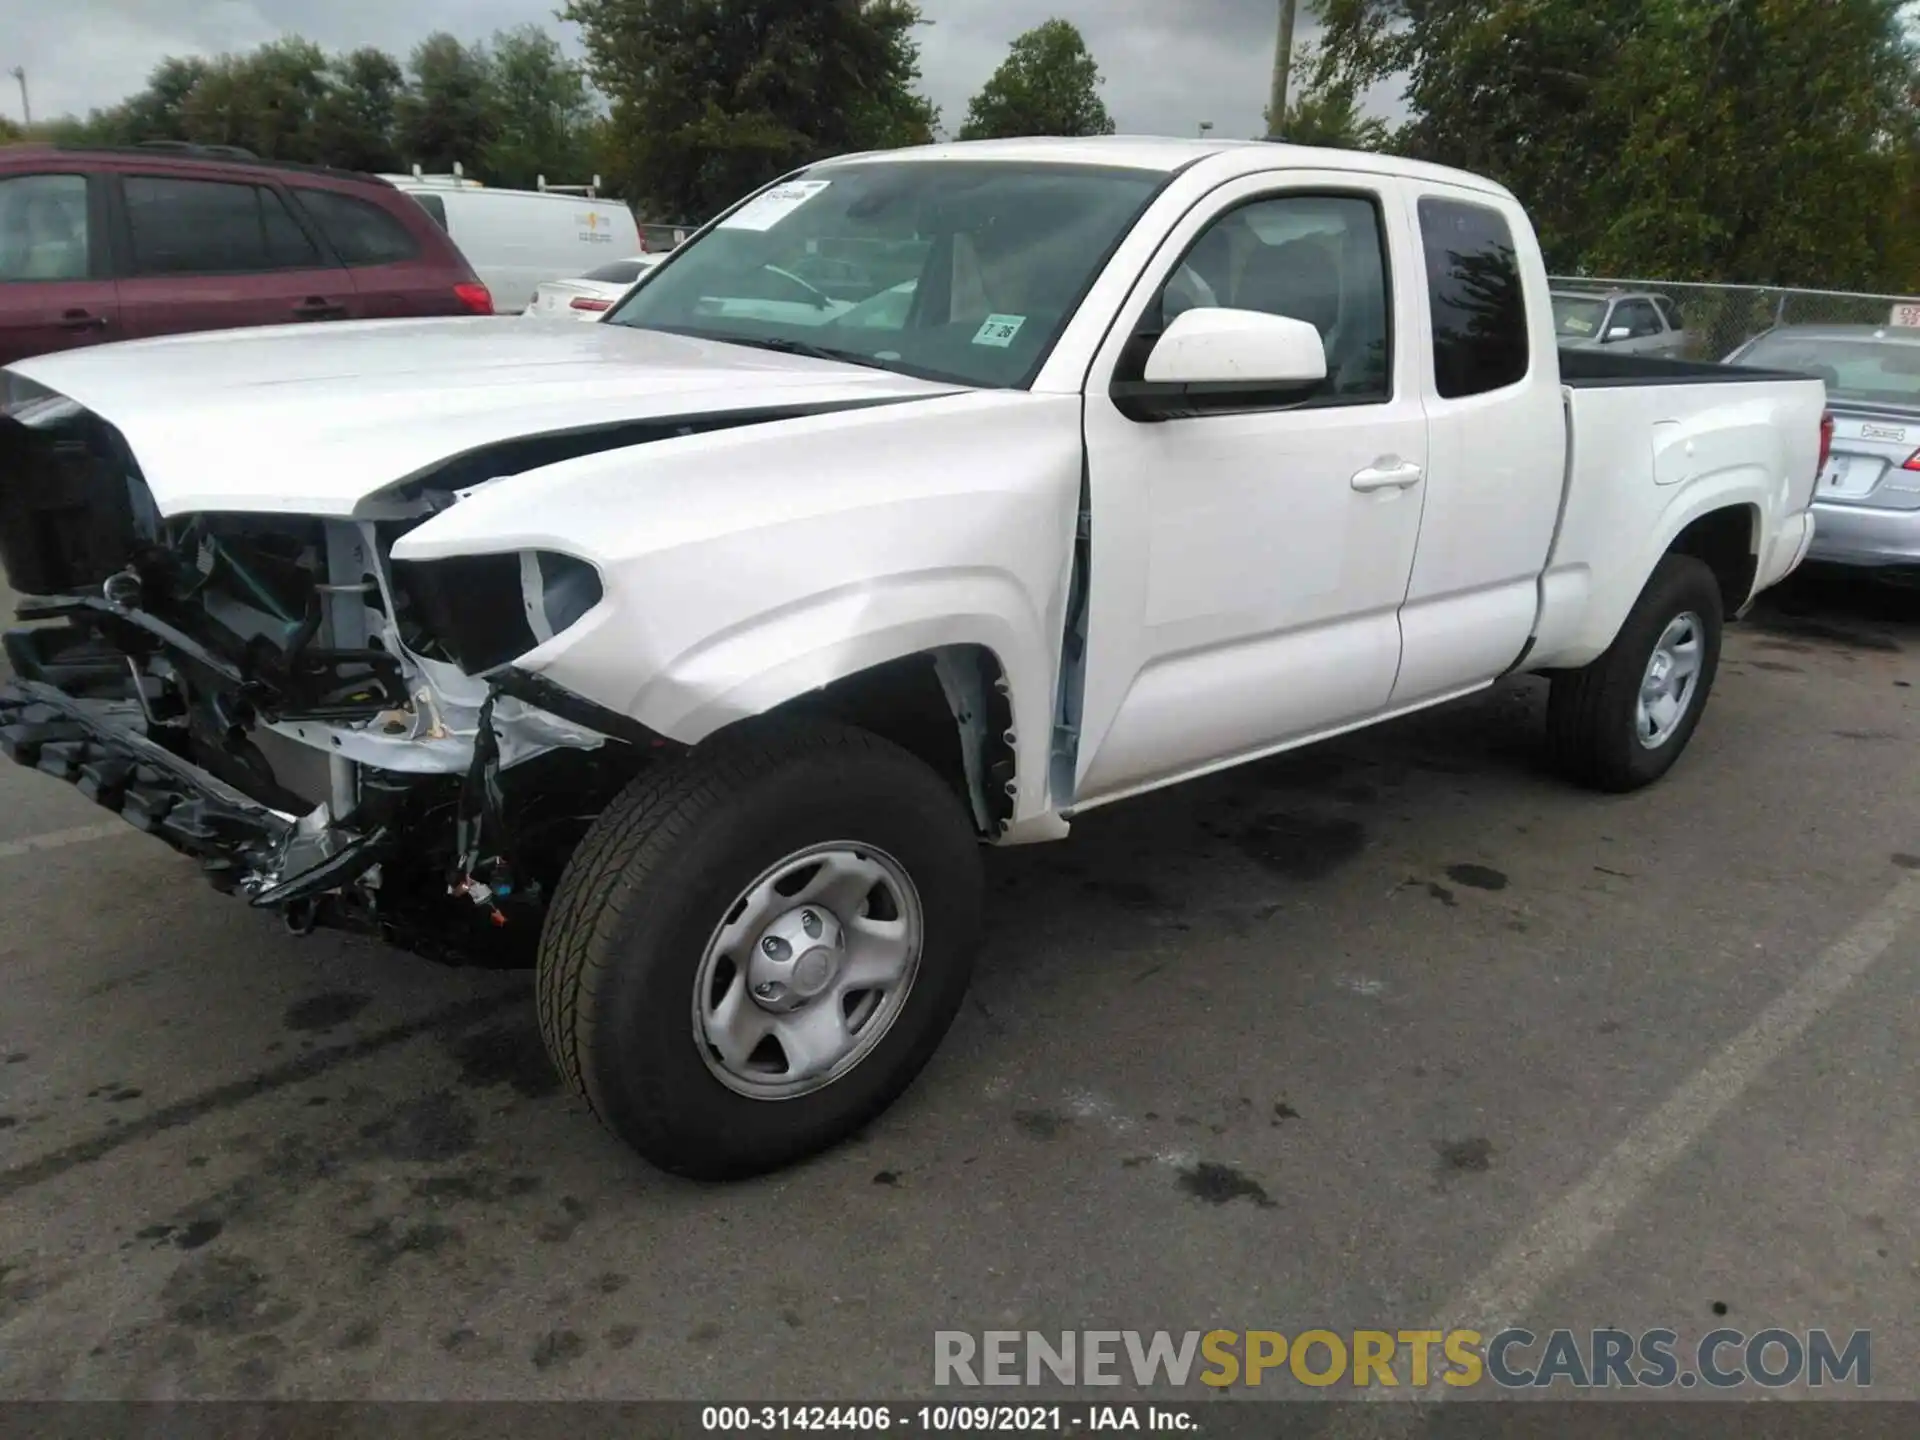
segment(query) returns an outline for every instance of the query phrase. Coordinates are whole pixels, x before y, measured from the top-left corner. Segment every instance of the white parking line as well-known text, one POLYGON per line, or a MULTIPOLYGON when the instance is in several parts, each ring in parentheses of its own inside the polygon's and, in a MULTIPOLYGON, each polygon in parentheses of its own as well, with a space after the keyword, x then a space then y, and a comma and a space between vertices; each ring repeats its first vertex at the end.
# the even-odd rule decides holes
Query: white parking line
POLYGON ((114 821, 27 837, 20 840, 0 842, 0 862, 38 852, 53 850, 111 838, 118 835, 137 833, 132 826, 123 821, 114 821))
MULTIPOLYGON (((1521 1321, 1551 1285, 1597 1247, 1650 1188, 1781 1055, 1893 946, 1907 924, 1920 916, 1920 874, 1907 879, 1821 955, 1814 965, 1654 1111, 1640 1120, 1586 1178, 1508 1246, 1441 1313, 1428 1328, 1443 1331, 1473 1329, 1488 1337, 1521 1321)), ((1325 1434, 1378 1436, 1410 1434, 1423 1423, 1424 1405, 1346 1411, 1325 1434)), ((1423 1391, 1374 1389, 1365 1393, 1372 1400, 1440 1400, 1451 1389, 1437 1380, 1423 1391)))

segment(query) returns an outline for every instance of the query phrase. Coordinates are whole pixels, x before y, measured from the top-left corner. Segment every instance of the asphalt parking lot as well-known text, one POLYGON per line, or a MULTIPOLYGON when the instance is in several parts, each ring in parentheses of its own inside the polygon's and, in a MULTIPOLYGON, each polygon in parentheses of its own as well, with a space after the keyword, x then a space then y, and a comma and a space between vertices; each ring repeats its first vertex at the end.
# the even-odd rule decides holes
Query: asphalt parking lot
POLYGON ((1689 755, 1663 786, 1620 800, 1568 791, 1539 769, 1539 681, 1086 818, 1069 846, 994 855, 991 933, 973 1000, 920 1085, 858 1142, 779 1178, 719 1189, 670 1181, 634 1160, 561 1093, 536 1041, 526 977, 444 970, 348 937, 299 938, 207 888, 190 866, 40 775, 0 772, 0 1393, 4 1398, 840 1398, 927 1393, 936 1329, 1400 1329, 1451 1318, 1568 1326, 1872 1329, 1875 1394, 1920 1398, 1920 1123, 1913 1064, 1920 1044, 1920 602, 1803 576, 1733 635, 1710 714, 1689 755))

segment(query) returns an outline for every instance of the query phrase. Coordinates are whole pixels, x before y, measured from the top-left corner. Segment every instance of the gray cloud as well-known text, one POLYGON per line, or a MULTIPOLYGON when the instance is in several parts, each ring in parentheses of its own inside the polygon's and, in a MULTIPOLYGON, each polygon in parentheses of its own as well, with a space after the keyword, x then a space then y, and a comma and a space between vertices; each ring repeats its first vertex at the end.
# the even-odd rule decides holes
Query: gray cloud
MULTIPOLYGON (((1055 15, 1080 25, 1105 76, 1104 97, 1122 132, 1192 134, 1202 120, 1213 121, 1220 137, 1250 137, 1260 132, 1277 22, 1276 0, 922 0, 930 24, 921 32, 925 90, 940 107, 948 130, 958 129, 968 100, 999 64, 1016 33, 1055 15)), ((0 71, 21 63, 28 70, 36 115, 47 116, 111 104, 136 89, 163 55, 243 50, 282 35, 301 34, 332 51, 370 44, 404 55, 423 35, 440 28, 469 39, 529 21, 550 27, 577 53, 577 39, 540 0, 128 0, 65 0, 59 5, 0 0, 0 10, 11 11, 0 34, 0 71)), ((0 113, 17 114, 19 97, 0 87, 0 113)))

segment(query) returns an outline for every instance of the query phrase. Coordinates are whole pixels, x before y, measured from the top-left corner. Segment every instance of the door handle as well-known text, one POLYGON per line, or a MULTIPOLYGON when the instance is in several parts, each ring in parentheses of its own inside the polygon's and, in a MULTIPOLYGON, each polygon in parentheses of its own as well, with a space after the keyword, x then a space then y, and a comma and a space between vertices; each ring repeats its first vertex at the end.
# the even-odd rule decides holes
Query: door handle
POLYGON ((1357 492, 1366 493, 1388 490, 1405 490, 1420 483, 1424 477, 1423 466, 1406 463, 1394 466, 1370 467, 1357 472, 1351 479, 1352 488, 1357 492))
POLYGON ((81 309, 71 309, 64 312, 59 321, 61 328, 72 331, 82 331, 106 328, 109 323, 108 317, 96 315, 81 309))
POLYGON ((293 308, 293 313, 297 318, 321 320, 343 318, 347 312, 344 306, 321 297, 311 297, 293 308))

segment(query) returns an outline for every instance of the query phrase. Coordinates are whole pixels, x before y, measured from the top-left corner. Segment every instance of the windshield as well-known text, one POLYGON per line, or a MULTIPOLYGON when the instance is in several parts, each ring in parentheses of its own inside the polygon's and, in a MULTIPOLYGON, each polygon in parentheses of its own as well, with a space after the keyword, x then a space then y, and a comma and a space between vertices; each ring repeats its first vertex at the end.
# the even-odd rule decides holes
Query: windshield
POLYGON ((1157 172, 1052 164, 924 161, 869 163, 823 168, 764 192, 666 260, 604 322, 846 359, 924 377, 995 389, 1029 384, 1104 262, 1165 179, 1157 172))
POLYGON ((1831 397, 1877 403, 1920 405, 1920 344, 1880 339, 1867 335, 1856 338, 1798 336, 1785 333, 1760 338, 1737 361, 1748 366, 1806 372, 1822 376, 1831 397))
POLYGON ((1606 316, 1607 304, 1605 300, 1585 297, 1555 296, 1552 301, 1555 326, 1558 335, 1570 338, 1590 338, 1596 335, 1606 316))

